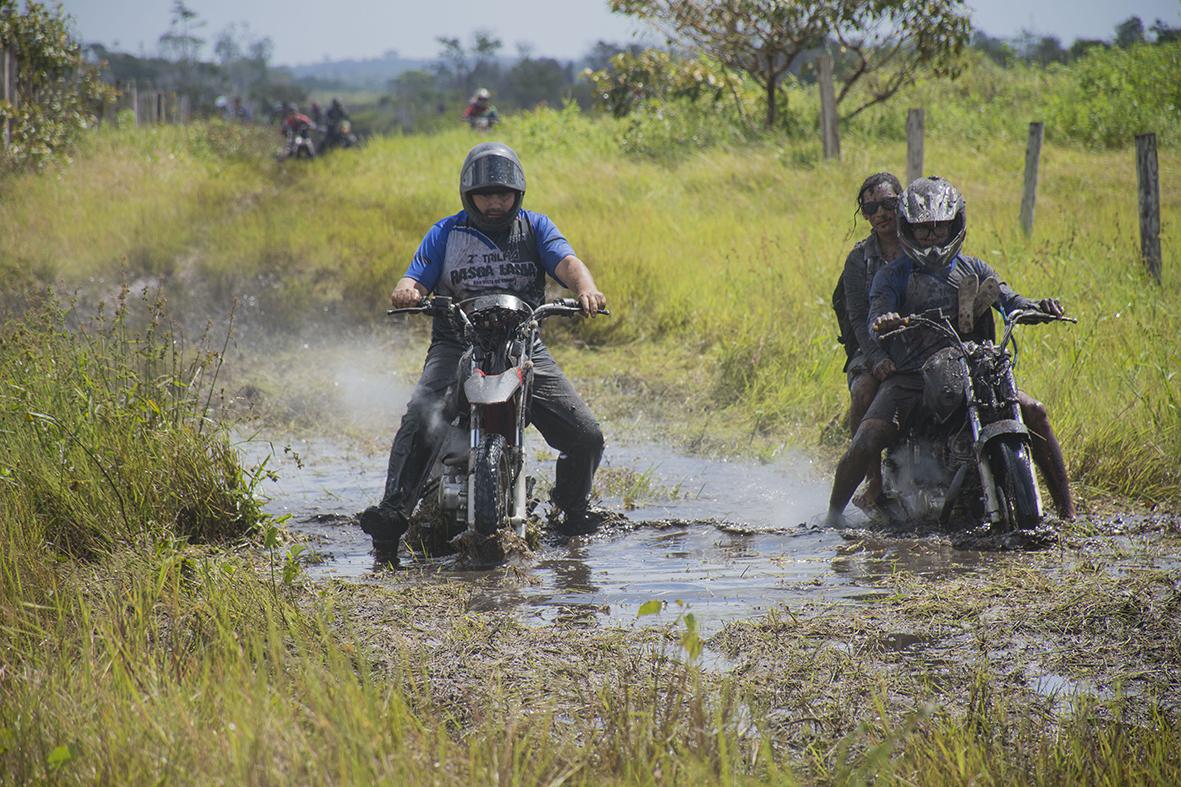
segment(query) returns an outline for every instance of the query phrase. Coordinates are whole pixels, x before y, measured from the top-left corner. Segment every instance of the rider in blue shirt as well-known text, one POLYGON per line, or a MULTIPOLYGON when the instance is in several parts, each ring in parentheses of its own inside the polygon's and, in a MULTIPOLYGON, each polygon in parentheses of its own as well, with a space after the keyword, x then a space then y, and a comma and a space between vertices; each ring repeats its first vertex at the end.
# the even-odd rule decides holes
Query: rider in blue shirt
MULTIPOLYGON (((904 191, 899 204, 899 240, 905 254, 880 270, 874 278, 870 293, 869 335, 871 343, 882 346, 878 336, 902 324, 900 313, 918 313, 937 308, 954 315, 959 309, 961 283, 968 281, 978 284, 991 280, 997 288, 995 307, 1004 313, 1017 309, 1037 309, 1058 317, 1064 313, 1059 301, 1051 298, 1034 301, 1018 294, 999 279, 994 270, 983 261, 960 253, 967 227, 963 197, 949 182, 934 177, 917 179, 904 191)), ((931 355, 951 342, 948 338, 925 331, 913 331, 892 338, 885 347, 896 369, 880 386, 835 474, 828 514, 830 523, 841 523, 845 507, 870 466, 879 461, 883 449, 898 439, 921 401, 923 390, 922 365, 931 355)), ((1061 449, 1051 426, 1044 405, 1019 390, 1019 402, 1025 423, 1030 432, 1033 457, 1046 478, 1049 490, 1061 516, 1072 519, 1075 511, 1061 449)), ((989 312, 974 320, 969 330, 960 329, 965 339, 994 339, 995 327, 989 312)))
MULTIPOLYGON (((436 223, 426 234, 408 268, 390 296, 394 308, 412 307, 433 292, 460 300, 489 292, 513 294, 536 308, 543 300, 547 275, 575 293, 584 314, 592 316, 607 303, 588 269, 549 217, 522 209, 526 181, 518 156, 503 143, 489 142, 473 147, 462 166, 460 180, 461 211, 436 223)), ((437 415, 447 387, 455 382, 457 365, 466 348, 447 319, 435 318, 424 368, 393 442, 382 502, 363 511, 361 525, 383 552, 396 547, 416 503, 442 425, 437 415)), ((592 481, 604 448, 603 435, 594 417, 539 339, 533 351, 534 383, 527 418, 559 453, 551 501, 563 512, 565 528, 577 531, 594 526, 594 514, 588 510, 592 481)))

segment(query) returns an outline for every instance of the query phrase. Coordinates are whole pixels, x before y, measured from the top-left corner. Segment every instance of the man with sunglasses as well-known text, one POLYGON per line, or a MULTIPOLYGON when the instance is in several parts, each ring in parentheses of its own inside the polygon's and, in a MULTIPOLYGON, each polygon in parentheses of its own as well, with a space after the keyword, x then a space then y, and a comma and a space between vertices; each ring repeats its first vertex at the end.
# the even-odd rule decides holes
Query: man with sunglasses
MULTIPOLYGON (((966 212, 963 197, 953 185, 939 177, 918 178, 903 192, 898 209, 898 238, 904 254, 876 274, 871 289, 868 339, 872 345, 883 346, 876 336, 901 325, 901 315, 939 308, 952 315, 960 311, 961 287, 995 288, 995 306, 1005 312, 1021 309, 1037 309, 1058 317, 1064 313, 1060 302, 1051 298, 1035 301, 1015 293, 984 261, 959 253, 966 235, 966 212)), ((901 434, 921 401, 923 392, 922 365, 934 353, 945 346, 945 338, 919 330, 895 337, 884 347, 897 370, 883 382, 836 471, 829 505, 828 522, 841 524, 845 507, 869 467, 880 460, 881 452, 901 434)), ((1075 511, 1061 449, 1042 403, 1019 391, 1021 411, 1032 438, 1033 458, 1043 473, 1060 516, 1073 519, 1075 511)), ((960 332, 965 338, 981 340, 995 336, 995 325, 987 312, 978 319, 969 311, 967 326, 961 321, 960 332)))
MULTIPOLYGON (((516 153, 503 143, 489 142, 474 146, 460 169, 461 212, 438 221, 425 236, 407 270, 389 297, 394 308, 413 307, 433 292, 460 300, 489 292, 513 294, 535 307, 543 301, 547 276, 574 291, 584 315, 593 316, 607 304, 587 268, 552 221, 544 214, 522 209, 526 178, 516 153)), ((363 512, 359 522, 380 554, 394 553, 419 497, 418 491, 429 469, 427 460, 443 426, 439 414, 446 389, 453 381, 465 347, 449 321, 436 317, 424 367, 392 445, 383 499, 363 512)), ((534 383, 527 416, 549 445, 559 451, 551 502, 563 512, 562 524, 569 532, 593 529, 600 514, 588 508, 592 482, 604 448, 604 437, 592 413, 540 341, 533 353, 534 383)))
MULTIPOLYGON (((871 231, 866 238, 856 244, 847 257, 834 300, 847 357, 845 368, 850 396, 849 427, 851 436, 855 434, 881 383, 894 372, 893 362, 879 345, 870 341, 868 334, 868 321, 870 286, 877 272, 898 256, 900 249, 897 236, 897 202, 903 190, 896 176, 888 172, 878 172, 867 177, 858 191, 858 210, 871 226, 871 231)), ((853 501, 861 508, 869 510, 874 507, 881 492, 882 482, 880 465, 871 464, 867 471, 865 492, 853 501)))

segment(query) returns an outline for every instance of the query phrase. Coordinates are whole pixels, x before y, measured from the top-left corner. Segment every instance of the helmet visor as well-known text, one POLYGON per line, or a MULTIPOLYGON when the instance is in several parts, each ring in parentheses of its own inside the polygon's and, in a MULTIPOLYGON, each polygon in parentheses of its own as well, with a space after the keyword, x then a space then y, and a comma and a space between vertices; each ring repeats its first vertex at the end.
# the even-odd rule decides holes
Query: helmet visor
POLYGON ((520 192, 525 190, 524 178, 519 166, 506 157, 492 155, 478 158, 470 163, 463 173, 462 190, 466 193, 479 190, 511 189, 520 192))

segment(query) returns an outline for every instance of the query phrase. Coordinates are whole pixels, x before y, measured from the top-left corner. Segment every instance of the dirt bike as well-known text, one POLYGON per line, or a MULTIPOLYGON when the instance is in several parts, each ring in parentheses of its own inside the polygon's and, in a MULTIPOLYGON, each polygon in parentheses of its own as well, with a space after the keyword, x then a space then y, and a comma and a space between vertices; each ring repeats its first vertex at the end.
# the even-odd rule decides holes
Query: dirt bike
POLYGON ((1036 310, 1018 310, 1007 314, 1002 341, 964 341, 948 316, 939 310, 904 317, 901 327, 881 334, 883 339, 917 329, 936 331, 952 344, 934 353, 924 364, 922 413, 887 451, 883 467, 884 511, 896 521, 937 521, 943 527, 954 521, 976 524, 987 521, 1006 530, 1036 528, 1043 520, 1043 509, 1031 454, 1031 437, 1022 417, 1014 374, 1014 355, 1008 351, 1016 325, 1057 321, 1078 322, 1070 317, 1058 317, 1036 310))
POLYGON ((283 155, 287 158, 314 158, 316 154, 316 147, 311 135, 311 129, 307 127, 289 129, 285 132, 286 136, 286 143, 283 155))
POLYGON ((334 126, 330 124, 324 128, 324 133, 320 145, 320 152, 324 153, 333 148, 353 148, 359 144, 358 138, 352 130, 351 120, 347 119, 342 119, 334 126))
POLYGON ((448 429, 436 442, 426 479, 418 488, 419 512, 411 519, 421 532, 416 540, 429 551, 439 551, 467 537, 483 539, 507 527, 524 538, 534 480, 525 474, 523 440, 533 382, 533 352, 538 340, 540 323, 553 316, 575 316, 582 312, 575 299, 561 299, 535 307, 510 294, 486 294, 456 302, 442 295, 431 298, 414 307, 388 310, 388 314, 418 313, 444 317, 457 328, 467 348, 458 365, 456 382, 447 392, 443 413, 448 429))

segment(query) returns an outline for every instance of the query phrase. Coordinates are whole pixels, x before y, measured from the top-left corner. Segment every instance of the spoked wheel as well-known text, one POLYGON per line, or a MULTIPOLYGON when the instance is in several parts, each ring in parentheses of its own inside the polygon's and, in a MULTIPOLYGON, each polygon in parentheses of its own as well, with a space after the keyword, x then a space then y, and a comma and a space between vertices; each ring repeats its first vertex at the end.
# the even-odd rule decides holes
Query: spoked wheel
POLYGON ((477 452, 475 470, 474 509, 475 528, 481 535, 492 535, 507 519, 513 481, 511 451, 504 436, 490 433, 483 438, 477 452))
POLYGON ((1002 512, 1010 529, 1028 529, 1036 527, 1041 523, 1042 517, 1029 447, 1024 441, 1003 439, 994 443, 991 448, 993 471, 1002 512))

